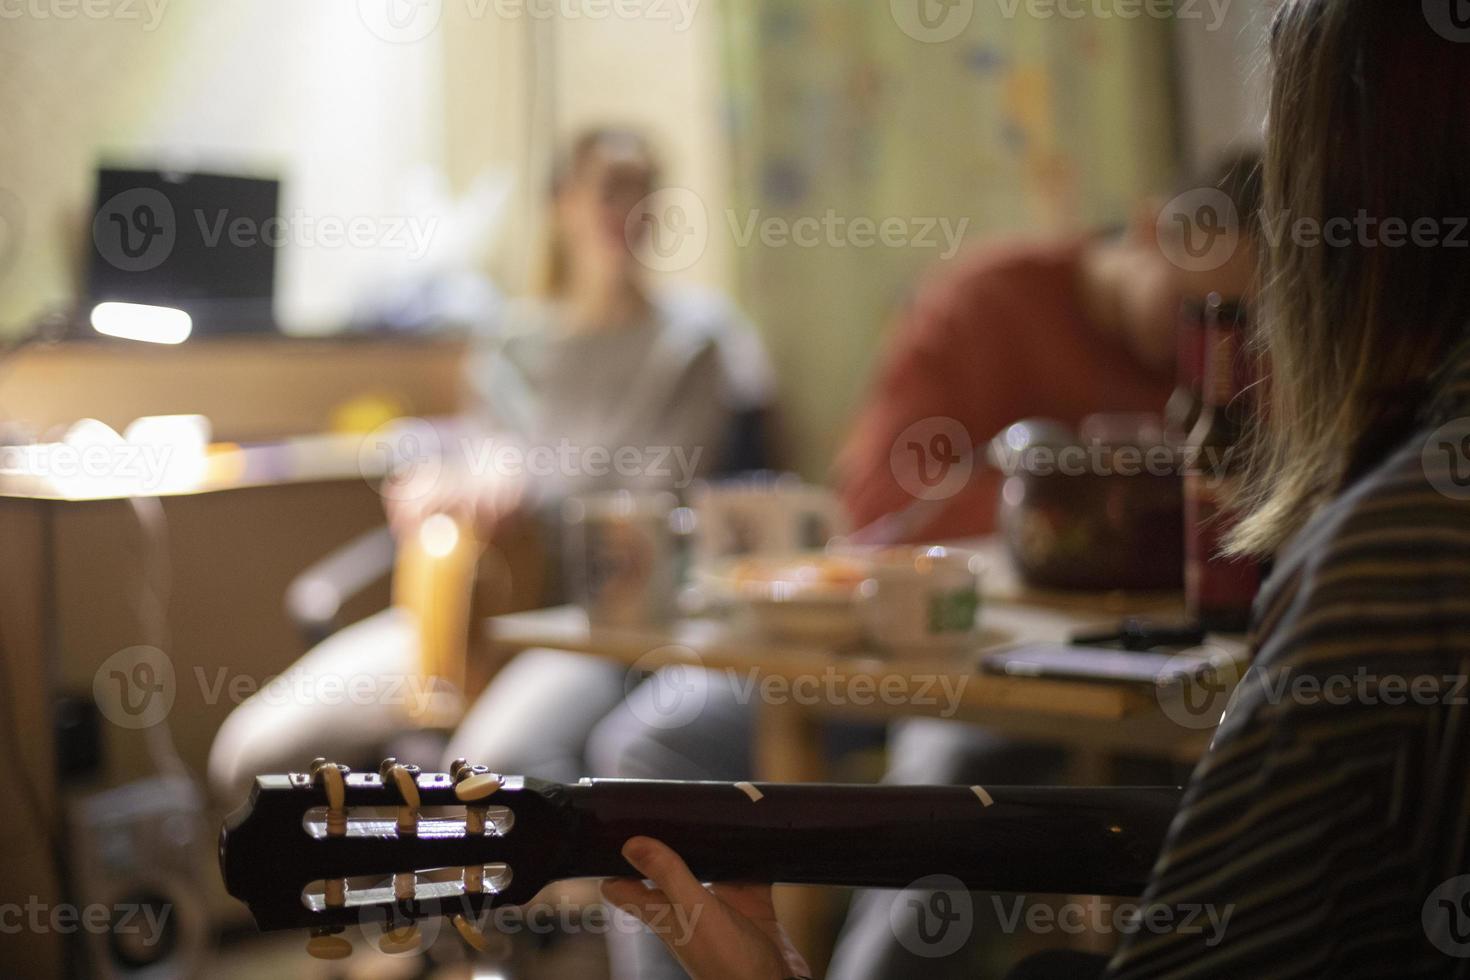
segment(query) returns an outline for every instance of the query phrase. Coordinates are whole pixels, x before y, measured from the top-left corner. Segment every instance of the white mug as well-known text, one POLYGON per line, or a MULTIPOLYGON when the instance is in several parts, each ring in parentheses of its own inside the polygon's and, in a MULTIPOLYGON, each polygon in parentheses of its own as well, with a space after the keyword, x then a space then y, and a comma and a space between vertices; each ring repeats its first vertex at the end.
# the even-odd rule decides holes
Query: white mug
POLYGON ((563 517, 566 576, 574 601, 584 609, 591 625, 617 627, 649 626, 665 622, 674 616, 678 580, 677 545, 671 521, 677 502, 672 494, 619 491, 570 497, 563 506, 563 517))
POLYGON ((970 551, 934 546, 911 549, 895 549, 878 557, 872 574, 859 588, 858 611, 866 635, 872 642, 897 654, 942 654, 960 651, 972 645, 977 637, 983 567, 982 556, 970 551))
POLYGON ((825 488, 807 485, 791 474, 774 478, 748 479, 698 485, 690 500, 696 516, 696 561, 701 567, 710 568, 724 559, 754 555, 791 555, 823 549, 831 539, 846 532, 847 521, 836 498, 825 488))

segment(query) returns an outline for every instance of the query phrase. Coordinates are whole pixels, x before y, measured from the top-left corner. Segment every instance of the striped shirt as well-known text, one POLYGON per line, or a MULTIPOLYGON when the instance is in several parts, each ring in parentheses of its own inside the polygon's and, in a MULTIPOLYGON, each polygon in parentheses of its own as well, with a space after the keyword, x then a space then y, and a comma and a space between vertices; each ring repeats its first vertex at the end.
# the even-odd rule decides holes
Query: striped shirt
POLYGON ((1362 977, 1470 977, 1470 689, 1470 355, 1452 359, 1418 419, 1420 430, 1384 456, 1311 521, 1283 552, 1255 607, 1254 664, 1236 689, 1211 748, 1194 772, 1142 906, 1158 922, 1225 922, 1220 929, 1135 927, 1110 965, 1109 977, 1349 978, 1362 977))

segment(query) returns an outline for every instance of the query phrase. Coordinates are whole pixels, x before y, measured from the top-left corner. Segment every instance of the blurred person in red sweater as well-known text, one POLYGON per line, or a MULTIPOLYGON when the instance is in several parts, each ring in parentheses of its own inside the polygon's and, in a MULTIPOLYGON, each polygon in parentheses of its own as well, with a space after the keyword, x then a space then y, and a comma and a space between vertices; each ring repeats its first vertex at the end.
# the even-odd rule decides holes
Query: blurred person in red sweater
MULTIPOLYGON (((1256 260, 1250 229, 1259 208, 1259 157, 1245 152, 1225 159, 1165 206, 1153 201, 1123 231, 1047 244, 993 246, 937 270, 902 317, 838 465, 838 490, 862 539, 930 542, 991 533, 1003 475, 982 465, 983 447, 996 433, 1023 418, 1047 418, 1074 427, 1092 413, 1162 413, 1175 385, 1179 315, 1186 300, 1251 294, 1256 260)), ((599 724, 590 741, 597 771, 624 777, 730 781, 752 778, 755 714, 749 700, 720 672, 655 673, 599 724), (694 722, 655 729, 644 720, 659 715, 661 699, 681 688, 703 706, 694 722)), ((909 718, 887 727, 888 783, 904 785, 1046 784, 1065 763, 1061 749, 1013 741, 971 724, 935 718, 909 718)), ((889 921, 893 893, 861 889, 855 895, 828 974, 832 980, 878 980, 912 976, 958 980, 982 974, 975 958, 985 944, 973 943, 936 957, 911 920, 889 921)), ((656 938, 623 934, 613 936, 613 977, 676 978, 686 974, 656 938)), ((841 724, 830 731, 836 752, 884 737, 867 725, 841 724)))
POLYGON ((992 533, 1002 474, 984 464, 982 447, 1006 426, 1026 418, 1047 418, 1075 428, 1088 415, 1161 413, 1176 382, 1176 329, 1182 302, 1214 292, 1237 297, 1249 292, 1256 256, 1239 216, 1255 214, 1259 202, 1258 155, 1244 152, 1227 157, 1162 209, 1157 201, 1141 208, 1122 232, 1048 243, 995 245, 936 269, 902 316, 837 464, 837 487, 855 527, 864 528, 907 515, 886 537, 912 541, 945 540, 992 533), (926 486, 934 489, 928 506, 911 508, 926 486))

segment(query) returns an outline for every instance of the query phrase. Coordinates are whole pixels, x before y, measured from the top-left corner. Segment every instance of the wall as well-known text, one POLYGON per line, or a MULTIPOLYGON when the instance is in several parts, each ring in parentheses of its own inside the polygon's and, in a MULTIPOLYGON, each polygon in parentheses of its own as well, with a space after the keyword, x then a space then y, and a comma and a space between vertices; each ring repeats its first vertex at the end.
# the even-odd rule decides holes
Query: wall
POLYGON ((180 169, 221 169, 279 175, 285 182, 281 212, 294 222, 278 268, 278 314, 287 325, 304 333, 326 330, 350 311, 354 290, 404 263, 403 251, 374 231, 375 248, 334 248, 313 233, 311 221, 364 217, 375 223, 400 212, 405 185, 420 168, 442 162, 441 53, 438 44, 395 44, 372 32, 354 0, 253 0, 249 3, 209 3, 204 0, 106 0, 90 5, 41 4, 9 5, 0 32, 0 117, 7 120, 6 138, 0 142, 0 184, 10 205, 21 212, 21 242, 0 285, 0 331, 19 333, 39 310, 68 301, 76 292, 86 249, 82 216, 91 204, 93 168, 97 161, 162 162, 180 169), (107 16, 79 16, 78 9, 93 9, 107 16))
MULTIPOLYGON (((725 226, 732 200, 758 201, 762 144, 791 138, 818 164, 852 162, 835 180, 866 180, 864 166, 880 176, 844 208, 931 215, 969 214, 952 192, 974 189, 976 235, 1018 227, 1056 227, 1120 214, 1129 194, 1167 177, 1173 166, 1166 138, 1146 123, 1073 134, 1105 158, 1145 160, 1124 180, 1082 189, 1080 212, 1061 197, 1041 206, 1032 201, 1048 170, 1040 165, 1019 194, 996 193, 1017 177, 988 163, 999 141, 980 146, 922 137, 955 113, 976 133, 1005 119, 949 80, 960 57, 967 72, 984 71, 987 40, 1016 35, 1017 23, 997 24, 953 44, 917 45, 889 29, 848 64, 834 59, 831 39, 792 60, 836 79, 828 95, 797 94, 787 134, 772 128, 773 112, 751 117, 725 85, 758 23, 744 0, 709 0, 638 5, 644 15, 545 20, 513 0, 426 0, 405 29, 386 28, 379 7, 403 0, 262 0, 227 4, 194 0, 141 0, 127 8, 111 0, 116 16, 101 19, 10 16, 0 22, 0 116, 8 122, 0 148, 0 337, 19 334, 36 312, 74 296, 81 267, 92 169, 99 154, 131 159, 165 154, 182 162, 237 161, 287 178, 286 210, 345 217, 430 212, 487 183, 508 188, 503 232, 487 250, 486 268, 513 291, 526 280, 544 213, 544 185, 554 145, 583 124, 614 120, 647 126, 665 151, 672 183, 696 189, 714 224, 702 255, 679 276, 730 289, 740 269, 741 299, 759 319, 781 363, 799 465, 820 478, 866 380, 886 317, 928 258, 916 251, 894 257, 854 256, 836 286, 807 275, 808 256, 777 255, 758 272, 725 226), (878 105, 915 138, 874 150, 863 106, 878 105), (824 98, 848 109, 827 131, 810 123, 824 98)), ((1233 0, 1217 25, 1210 14, 1175 25, 1182 88, 1180 137, 1188 163, 1259 130, 1264 76, 1254 65, 1267 0, 1233 0)), ((349 314, 360 290, 415 270, 400 250, 288 247, 280 265, 281 317, 297 332, 325 333, 349 314)), ((472 233, 447 213, 435 237, 439 252, 471 251, 472 233)), ((1042 64, 1048 27, 1015 51, 1042 64)), ((1124 94, 1130 73, 1118 70, 1098 84, 1124 94)), ((1044 116, 1025 125, 1066 136, 1067 128, 1044 116)), ((1019 101, 1036 88, 1011 84, 1008 97, 1019 101)), ((626 5, 586 3, 584 9, 616 10, 626 5)), ((839 15, 829 14, 823 30, 838 30, 839 15)))
MULTIPOLYGON (((564 134, 592 124, 611 121, 629 123, 651 132, 664 158, 669 184, 696 189, 711 216, 721 213, 729 203, 729 136, 723 124, 725 100, 720 44, 722 0, 666 0, 641 5, 642 17, 570 20, 559 25, 555 58, 556 115, 559 128, 564 134)), ((733 245, 726 236, 711 234, 700 256, 667 278, 687 279, 719 290, 730 288, 733 245)))
MULTIPOLYGON (((0 148, 0 336, 21 334, 39 312, 68 302, 77 292, 84 265, 93 168, 99 159, 280 175, 285 182, 282 214, 295 221, 278 265, 278 316, 293 333, 322 333, 342 324, 363 294, 401 278, 462 264, 479 246, 475 216, 456 212, 456 201, 475 187, 491 198, 510 192, 505 231, 487 267, 514 290, 528 267, 527 229, 539 225, 552 145, 561 134, 587 122, 615 119, 647 124, 667 151, 673 175, 714 171, 722 154, 714 137, 713 19, 697 4, 689 22, 652 17, 549 20, 529 12, 540 7, 503 0, 428 0, 397 26, 384 16, 399 0, 252 0, 248 3, 210 3, 205 0, 96 0, 101 17, 62 16, 59 2, 5 6, 0 15, 0 115, 8 123, 0 148), (369 248, 328 247, 310 224, 328 218, 369 221, 373 240, 369 248), (418 214, 433 245, 429 253, 391 240, 389 221, 418 214)), ((725 280, 718 252, 693 273, 713 283, 725 280)))
POLYGON ((869 385, 883 343, 919 280, 981 240, 1070 235, 1123 222, 1139 200, 1171 185, 1177 168, 1170 25, 1158 19, 1048 15, 1041 5, 1021 5, 1014 15, 987 3, 928 6, 946 12, 936 35, 897 17, 909 5, 825 0, 726 0, 729 18, 738 223, 775 221, 778 228, 835 220, 805 245, 792 236, 755 236, 736 252, 741 298, 766 330, 778 367, 793 461, 810 480, 824 479, 869 385), (859 220, 898 227, 894 237, 858 236, 859 220))
POLYGON ((1178 61, 1181 84, 1182 131, 1186 160, 1195 167, 1204 166, 1213 155, 1235 144, 1259 141, 1264 129, 1268 96, 1268 75, 1264 47, 1272 4, 1267 0, 1236 0, 1225 5, 1218 19, 1203 2, 1194 8, 1202 12, 1199 18, 1177 21, 1176 30, 1178 61))

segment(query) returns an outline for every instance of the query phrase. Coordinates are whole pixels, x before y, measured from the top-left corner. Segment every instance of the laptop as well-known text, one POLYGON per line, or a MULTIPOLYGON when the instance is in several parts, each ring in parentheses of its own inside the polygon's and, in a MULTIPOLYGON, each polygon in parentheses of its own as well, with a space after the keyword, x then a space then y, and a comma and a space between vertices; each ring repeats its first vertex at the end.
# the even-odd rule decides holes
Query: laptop
POLYGON ((191 315, 194 335, 277 333, 273 310, 276 253, 287 231, 278 214, 280 186, 277 180, 215 174, 103 167, 97 173, 87 285, 88 309, 106 301, 180 308, 191 315))

